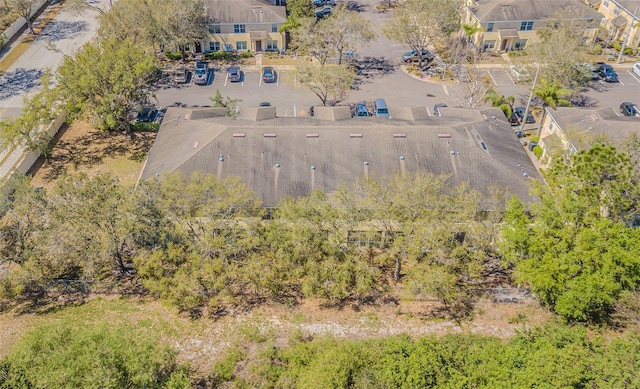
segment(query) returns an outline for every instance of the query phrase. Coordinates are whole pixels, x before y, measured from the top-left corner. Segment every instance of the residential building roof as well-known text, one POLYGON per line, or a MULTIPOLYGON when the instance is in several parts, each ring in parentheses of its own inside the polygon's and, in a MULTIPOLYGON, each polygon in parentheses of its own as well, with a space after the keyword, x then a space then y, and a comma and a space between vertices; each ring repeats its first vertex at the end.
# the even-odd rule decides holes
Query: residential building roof
MULTIPOLYGON (((238 176, 259 196, 265 206, 273 206, 286 197, 307 195, 314 190, 332 193, 342 186, 351 184, 364 176, 385 177, 396 173, 425 170, 437 175, 446 174, 453 185, 466 182, 481 192, 488 193, 494 185, 499 185, 529 203, 536 200, 529 193, 531 180, 542 180, 501 111, 496 108, 481 110, 465 110, 467 115, 432 117, 413 121, 371 117, 343 119, 339 108, 336 115, 323 114, 336 120, 323 120, 313 117, 281 117, 264 120, 252 120, 222 116, 216 117, 201 113, 205 108, 192 109, 171 107, 167 112, 140 178, 162 177, 164 173, 179 171, 186 175, 199 171, 216 174, 221 177, 238 176)), ((243 117, 261 116, 259 107, 243 117)))
MULTIPOLYGON (((610 0, 613 2, 617 4, 626 10, 626 12, 632 15, 635 9, 640 6, 640 1, 638 0, 610 0)), ((637 14, 636 17, 640 17, 640 10, 639 8, 638 15, 637 14)))
MULTIPOLYGON (((579 133, 589 133, 595 135, 604 135, 611 141, 615 143, 624 139, 631 134, 640 130, 640 119, 636 117, 618 116, 616 112, 610 108, 584 108, 559 107, 555 108, 546 108, 546 112, 557 124, 565 133, 570 130, 576 131, 579 133)), ((579 147, 575 143, 574 146, 579 147)))
POLYGON ((209 20, 216 23, 283 23, 286 18, 286 11, 284 6, 276 6, 266 2, 254 0, 209 0, 206 2, 208 10, 209 20))
POLYGON ((602 19, 603 15, 593 9, 584 3, 577 0, 479 0, 473 5, 469 7, 476 16, 479 21, 484 22, 517 21, 529 21, 542 20, 562 14, 568 8, 575 8, 578 14, 584 19, 602 19))

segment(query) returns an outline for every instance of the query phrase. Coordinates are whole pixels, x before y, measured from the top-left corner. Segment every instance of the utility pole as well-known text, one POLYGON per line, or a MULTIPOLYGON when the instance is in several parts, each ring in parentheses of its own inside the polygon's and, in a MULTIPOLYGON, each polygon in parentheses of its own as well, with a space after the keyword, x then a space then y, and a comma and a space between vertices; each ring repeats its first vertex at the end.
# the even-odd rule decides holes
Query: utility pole
POLYGON ((524 130, 526 122, 527 114, 529 113, 530 105, 533 95, 536 83, 538 78, 540 67, 537 63, 534 63, 536 67, 536 72, 531 89, 530 93, 525 110, 522 120, 521 129, 524 133, 524 130))
POLYGON ((616 62, 618 64, 620 64, 625 49, 631 33, 631 31, 636 21, 636 17, 638 10, 640 6, 636 6, 631 22, 629 23, 629 27, 626 36, 625 36, 622 44, 621 49, 616 62))

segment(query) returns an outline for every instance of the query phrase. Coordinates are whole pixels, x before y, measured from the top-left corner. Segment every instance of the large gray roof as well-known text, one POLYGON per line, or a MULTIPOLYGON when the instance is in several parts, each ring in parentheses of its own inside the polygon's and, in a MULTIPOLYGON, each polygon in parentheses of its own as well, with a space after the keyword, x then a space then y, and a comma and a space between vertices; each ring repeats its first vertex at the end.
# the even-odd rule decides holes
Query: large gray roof
POLYGON ((225 23, 283 23, 286 18, 286 10, 284 6, 275 6, 263 1, 253 0, 207 0, 209 18, 212 22, 225 23))
POLYGON ((588 133, 596 135, 605 135, 611 141, 615 143, 624 139, 634 132, 640 131, 640 118, 636 117, 618 116, 616 112, 610 108, 582 108, 558 107, 556 108, 546 108, 546 111, 564 132, 571 131, 575 131, 578 133, 588 133))
POLYGON ((474 5, 469 7, 476 16, 480 22, 521 21, 533 21, 546 19, 556 17, 561 14, 568 8, 574 8, 583 19, 589 19, 600 20, 604 16, 590 7, 583 2, 578 0, 480 0, 474 5))
POLYGON ((284 197, 305 195, 316 189, 329 193, 366 175, 382 177, 405 171, 425 170, 437 175, 447 174, 452 185, 468 182, 479 191, 487 193, 494 184, 502 185, 528 202, 535 201, 529 194, 529 184, 540 177, 499 109, 479 110, 465 110, 470 117, 429 117, 423 120, 409 121, 378 118, 357 118, 333 121, 304 117, 284 117, 257 121, 224 117, 193 119, 201 109, 169 108, 140 178, 160 177, 167 172, 180 171, 187 175, 197 171, 213 173, 221 177, 238 176, 259 196, 265 206, 274 206, 284 197))

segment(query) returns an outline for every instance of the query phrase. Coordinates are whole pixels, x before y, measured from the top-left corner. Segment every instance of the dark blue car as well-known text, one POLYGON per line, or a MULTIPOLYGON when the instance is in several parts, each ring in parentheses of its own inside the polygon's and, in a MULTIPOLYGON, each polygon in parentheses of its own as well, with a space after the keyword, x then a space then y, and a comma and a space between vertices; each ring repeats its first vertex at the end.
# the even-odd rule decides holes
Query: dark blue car
POLYGON ((614 69, 609 65, 604 63, 600 63, 598 73, 599 71, 600 76, 604 81, 612 83, 617 82, 619 81, 618 76, 614 69))

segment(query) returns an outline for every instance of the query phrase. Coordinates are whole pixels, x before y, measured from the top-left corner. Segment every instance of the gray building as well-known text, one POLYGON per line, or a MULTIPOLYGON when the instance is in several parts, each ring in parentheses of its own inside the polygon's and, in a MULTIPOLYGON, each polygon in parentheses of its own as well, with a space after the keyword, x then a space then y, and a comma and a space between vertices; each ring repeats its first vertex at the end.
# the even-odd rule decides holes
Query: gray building
POLYGON ((220 177, 237 176, 255 191, 265 206, 275 206, 281 199, 292 196, 304 196, 315 190, 330 193, 363 177, 383 177, 399 173, 419 170, 448 175, 452 185, 467 183, 481 192, 487 193, 497 184, 527 202, 536 201, 529 193, 531 182, 541 178, 501 111, 496 108, 480 110, 445 108, 441 117, 428 116, 425 108, 391 108, 392 119, 351 117, 349 107, 315 107, 315 117, 275 117, 275 107, 246 107, 237 118, 225 116, 224 110, 213 108, 171 108, 167 112, 142 173, 140 179, 159 178, 169 172, 179 171, 187 175, 197 171, 212 173, 220 177))

